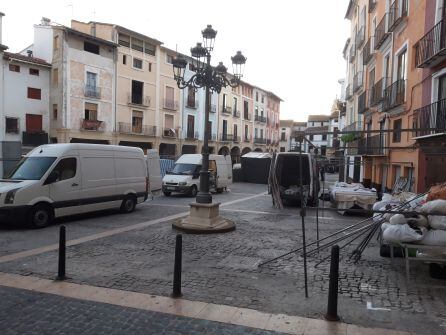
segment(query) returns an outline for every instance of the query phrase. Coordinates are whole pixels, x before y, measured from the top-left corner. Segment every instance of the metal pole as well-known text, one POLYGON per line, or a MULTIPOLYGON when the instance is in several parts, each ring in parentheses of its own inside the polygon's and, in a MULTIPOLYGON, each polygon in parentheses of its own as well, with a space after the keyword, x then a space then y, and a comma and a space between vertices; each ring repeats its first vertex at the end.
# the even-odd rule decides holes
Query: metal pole
POLYGON ((208 144, 209 138, 209 126, 210 100, 210 90, 209 86, 212 79, 212 69, 210 63, 210 54, 208 51, 207 56, 206 72, 205 103, 205 110, 204 133, 204 138, 202 152, 202 167, 200 173, 200 185, 199 192, 196 197, 196 203, 212 203, 212 196, 209 191, 210 186, 209 183, 210 174, 209 169, 209 148, 208 144))
POLYGON ((58 270, 58 274, 56 278, 56 280, 62 280, 66 279, 66 229, 65 225, 60 227, 59 240, 59 249, 58 270))
POLYGON ((339 247, 340 246, 336 245, 332 247, 331 254, 331 260, 329 280, 328 304, 327 308, 327 312, 324 318, 329 321, 339 321, 340 319, 337 313, 338 291, 339 267, 339 247))
POLYGON ((181 283, 182 261, 182 236, 181 234, 177 234, 176 238, 175 249, 174 271, 173 284, 173 291, 171 296, 174 298, 180 297, 182 296, 181 289, 181 283))
POLYGON ((308 292, 307 271, 307 263, 306 246, 305 223, 305 208, 306 204, 304 200, 303 186, 302 173, 303 166, 302 165, 302 142, 301 140, 299 147, 299 161, 300 189, 301 211, 300 211, 302 227, 303 252, 304 262, 304 270, 305 292, 305 297, 308 298, 308 292))

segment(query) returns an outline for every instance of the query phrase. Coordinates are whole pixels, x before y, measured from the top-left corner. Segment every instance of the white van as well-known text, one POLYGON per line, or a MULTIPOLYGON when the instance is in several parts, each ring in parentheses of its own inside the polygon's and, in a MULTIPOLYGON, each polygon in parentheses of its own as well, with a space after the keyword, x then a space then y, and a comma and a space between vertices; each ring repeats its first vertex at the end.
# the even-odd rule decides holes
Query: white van
POLYGON ((148 188, 147 169, 143 151, 138 148, 119 146, 88 144, 50 144, 35 148, 22 159, 11 173, 8 179, 0 180, 0 222, 24 220, 32 226, 39 228, 48 225, 57 217, 112 208, 119 208, 123 212, 132 212, 137 204, 146 200, 148 195, 148 188))
MULTIPOLYGON (((176 192, 196 196, 199 188, 199 179, 202 162, 202 154, 184 154, 175 162, 174 169, 171 171, 167 172, 162 181, 162 189, 165 196, 170 196, 172 192, 176 192)), ((232 166, 230 156, 216 155, 210 155, 209 158, 210 182, 210 189, 220 193, 232 183, 232 166)))
POLYGON ((149 181, 149 187, 151 192, 160 191, 162 187, 162 183, 160 163, 160 157, 156 149, 149 149, 146 156, 147 170, 149 181))

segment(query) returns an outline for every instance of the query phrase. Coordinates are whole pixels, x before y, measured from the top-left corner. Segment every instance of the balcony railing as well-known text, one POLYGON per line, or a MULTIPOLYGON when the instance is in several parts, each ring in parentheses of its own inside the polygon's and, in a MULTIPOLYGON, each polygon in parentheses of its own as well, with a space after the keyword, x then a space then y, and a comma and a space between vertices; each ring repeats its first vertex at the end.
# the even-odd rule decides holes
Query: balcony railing
POLYGON ((375 50, 378 50, 380 46, 384 43, 386 39, 389 35, 387 28, 387 14, 384 14, 384 15, 381 20, 375 28, 374 43, 375 50))
POLYGON ((164 99, 163 104, 164 109, 173 110, 178 110, 178 101, 169 99, 164 99))
POLYGON ((224 133, 220 134, 220 141, 223 142, 232 142, 234 137, 232 134, 227 134, 224 133))
POLYGON ((363 64, 365 65, 373 58, 374 54, 374 53, 372 49, 372 38, 369 38, 363 49, 363 64))
POLYGON ((257 144, 266 144, 266 138, 254 138, 254 143, 257 144))
POLYGON ((386 155, 386 150, 384 149, 385 145, 385 137, 384 133, 378 134, 359 139, 358 142, 358 155, 375 156, 379 156, 386 155))
POLYGON ((177 138, 179 130, 178 129, 168 128, 164 128, 163 131, 163 137, 170 138, 177 138))
POLYGON ((396 81, 389 86, 384 90, 383 109, 383 111, 386 111, 398 106, 404 103, 405 101, 405 91, 406 81, 402 79, 396 81))
POLYGON ((364 42, 365 38, 365 27, 363 26, 357 31, 355 39, 356 43, 356 49, 359 50, 362 46, 364 42))
POLYGON ((358 101, 358 113, 361 114, 362 114, 368 109, 366 95, 367 91, 364 91, 360 96, 359 94, 358 101))
POLYGON ((144 96, 137 94, 128 93, 127 98, 127 103, 131 105, 137 105, 142 106, 149 107, 150 105, 151 100, 149 96, 144 96))
POLYGON ((244 120, 251 120, 251 113, 247 112, 244 112, 244 120))
POLYGON ((222 109, 222 113, 225 114, 229 114, 229 116, 232 112, 232 108, 228 106, 223 106, 222 109))
POLYGON ((186 107, 196 109, 194 108, 198 108, 199 104, 198 100, 194 99, 190 99, 188 98, 186 102, 186 107))
POLYGON ((186 139, 189 140, 198 140, 199 138, 199 132, 197 131, 193 132, 195 131, 187 131, 186 134, 186 139))
POLYGON ((353 92, 357 92, 361 87, 362 89, 363 83, 363 73, 364 72, 360 71, 356 73, 353 78, 353 92))
POLYGON ((444 99, 431 104, 418 109, 414 111, 414 128, 419 130, 415 130, 413 134, 415 137, 428 135, 446 132, 446 99, 444 99), (431 130, 425 130, 427 129, 433 129, 431 130))
POLYGON ((350 50, 349 54, 350 58, 349 56, 350 63, 353 63, 355 59, 356 55, 356 48, 354 42, 353 42, 351 47, 350 50))
POLYGON ((255 117, 255 121, 261 122, 265 123, 267 120, 268 119, 264 116, 258 115, 256 113, 255 117))
POLYGON ((234 117, 240 118, 240 111, 234 109, 233 114, 234 117))
POLYGON ((349 100, 353 95, 352 85, 348 84, 350 85, 347 85, 346 90, 346 99, 349 100))
POLYGON ((25 146, 33 146, 33 147, 49 143, 49 140, 48 133, 44 132, 22 132, 22 145, 25 146))
POLYGON ((101 91, 100 87, 86 85, 85 87, 84 94, 86 97, 100 99, 101 95, 101 91))
POLYGON ((446 59, 446 25, 444 19, 439 22, 426 34, 417 42, 415 46, 416 54, 415 59, 417 67, 421 68, 434 66, 446 59))
POLYGON ((80 124, 81 122, 80 128, 81 130, 94 131, 102 131, 103 125, 103 121, 98 120, 80 119, 80 124))
POLYGON ((401 22, 403 18, 407 16, 408 2, 407 0, 395 0, 392 4, 389 9, 388 18, 388 31, 393 31, 396 26, 401 22))
POLYGON ((369 106, 374 106, 381 102, 383 99, 383 89, 385 84, 388 80, 388 78, 383 78, 376 82, 372 87, 370 90, 369 99, 369 106))
POLYGON ((148 125, 133 125, 130 123, 119 122, 118 125, 118 129, 120 133, 125 134, 141 135, 148 136, 156 136, 156 126, 148 125))
POLYGON ((240 136, 238 136, 234 135, 232 141, 235 143, 240 143, 240 136))
POLYGON ((369 0, 369 8, 368 12, 371 13, 373 12, 376 7, 377 1, 378 0, 369 0))

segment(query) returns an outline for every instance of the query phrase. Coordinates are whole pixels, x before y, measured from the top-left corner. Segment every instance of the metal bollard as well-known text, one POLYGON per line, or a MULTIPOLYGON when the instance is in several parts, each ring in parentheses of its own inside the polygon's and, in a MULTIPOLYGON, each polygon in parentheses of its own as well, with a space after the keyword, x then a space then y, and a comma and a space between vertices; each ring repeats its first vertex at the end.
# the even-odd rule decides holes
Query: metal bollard
POLYGON ((176 238, 175 251, 174 269, 173 286, 173 291, 171 296, 174 298, 177 298, 182 296, 181 289, 181 283, 182 261, 182 236, 181 234, 177 234, 176 238))
POLYGON ((339 245, 334 245, 331 250, 331 260, 330 269, 329 284, 328 301, 327 312, 324 318, 329 321, 339 321, 340 319, 337 313, 338 295, 339 266, 339 245))
POLYGON ((60 227, 59 245, 59 249, 58 270, 58 274, 56 278, 56 280, 62 280, 66 279, 65 267, 66 263, 66 229, 65 225, 60 227))

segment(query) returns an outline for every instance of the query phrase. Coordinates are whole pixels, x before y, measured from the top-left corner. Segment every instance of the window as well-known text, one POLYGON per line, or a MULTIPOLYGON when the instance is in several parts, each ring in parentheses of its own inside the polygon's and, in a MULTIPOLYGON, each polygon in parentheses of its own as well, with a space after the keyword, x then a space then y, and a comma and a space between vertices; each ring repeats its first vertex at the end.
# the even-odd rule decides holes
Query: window
POLYGON ((20 66, 18 65, 13 64, 9 64, 9 70, 13 72, 20 72, 20 66))
POLYGON ((26 132, 31 133, 41 133, 42 131, 42 115, 34 114, 26 114, 26 132))
POLYGON ((33 88, 28 87, 27 90, 27 96, 30 100, 31 99, 41 100, 41 89, 33 88))
POLYGON ((406 78, 406 74, 407 54, 407 50, 405 50, 399 54, 397 60, 397 80, 405 80, 406 78))
POLYGON ((98 106, 97 104, 89 103, 86 102, 85 105, 84 113, 85 119, 86 120, 96 121, 97 119, 97 114, 98 106))
POLYGON ((171 55, 167 54, 166 57, 166 63, 171 64, 173 63, 173 58, 175 58, 171 55))
POLYGON ((55 37, 54 35, 53 42, 53 50, 56 51, 58 50, 59 46, 59 37, 57 34, 55 37))
POLYGON ((58 116, 58 106, 57 104, 53 104, 53 119, 57 120, 58 116))
POLYGON ((123 56, 122 60, 123 58, 123 64, 126 65, 127 57, 128 56, 124 55, 123 56))
POLYGON ((262 138, 263 140, 264 136, 264 130, 262 129, 260 129, 260 138, 262 138))
POLYGON ((131 48, 138 51, 143 52, 143 41, 139 39, 131 37, 131 48))
POLYGON ((137 58, 133 58, 133 67, 138 69, 142 69, 143 68, 143 64, 142 60, 137 58))
POLYGON ((255 115, 258 116, 258 106, 255 106, 255 115))
POLYGON ((164 119, 165 128, 169 129, 173 129, 174 127, 174 116, 169 114, 165 114, 165 121, 164 119))
POLYGON ((249 108, 248 101, 244 101, 244 109, 245 117, 246 119, 249 112, 249 108))
POLYGON ((191 88, 188 88, 187 106, 188 107, 193 108, 197 107, 195 105, 195 89, 191 88))
POLYGON ((148 71, 151 72, 152 68, 152 63, 149 62, 148 65, 148 71))
POLYGON ((188 66, 189 70, 195 72, 196 70, 195 66, 191 63, 189 63, 188 66))
POLYGON ((258 138, 258 128, 255 128, 255 138, 258 138))
POLYGON ((249 134, 248 125, 245 125, 245 140, 248 140, 249 138, 249 134))
POLYGON ((93 89, 95 89, 97 85, 97 73, 89 72, 87 70, 87 87, 93 89))
POLYGON ((334 127, 333 132, 334 132, 333 137, 333 138, 337 138, 338 136, 337 132, 339 131, 338 127, 334 127))
POLYGON ((96 54, 100 55, 99 54, 99 45, 94 44, 86 41, 84 41, 84 51, 85 51, 96 54))
POLYGON ((226 103, 227 95, 225 94, 223 94, 223 96, 222 100, 223 98, 222 103, 223 109, 227 108, 226 107, 227 101, 226 103))
POLYGON ((321 146, 321 155, 324 156, 326 155, 326 146, 321 146))
POLYGON ((258 97, 258 92, 256 92, 256 101, 258 101, 259 95, 258 97))
POLYGON ((195 119, 193 115, 188 115, 187 118, 187 138, 192 139, 195 137, 194 134, 195 129, 194 128, 195 119))
POLYGON ((66 180, 73 178, 74 176, 75 178, 77 165, 76 158, 64 158, 59 161, 53 171, 57 172, 58 176, 58 177, 55 182, 59 181, 66 180))
POLYGON ((327 140, 327 136, 328 135, 324 134, 322 136, 322 141, 326 141, 327 140))
POLYGON ((237 98, 235 97, 233 97, 233 112, 236 113, 237 111, 237 98))
POLYGON ((264 95, 262 95, 261 98, 261 103, 264 103, 264 95))
POLYGON ((148 54, 155 56, 156 48, 156 46, 146 42, 144 44, 144 51, 147 55, 148 54))
POLYGON ((143 100, 143 82, 132 80, 132 92, 131 94, 132 98, 131 102, 135 104, 142 104, 143 100))
POLYGON ((393 135, 392 139, 394 143, 395 141, 396 143, 401 141, 401 135, 402 123, 402 119, 398 119, 398 120, 393 121, 393 135))
POLYGON ((57 86, 58 82, 58 68, 54 68, 56 69, 53 69, 52 77, 53 85, 56 86, 57 86))
POLYGON ((236 139, 238 135, 238 128, 237 124, 234 124, 233 127, 233 133, 234 139, 236 139))
POLYGON ((39 76, 39 70, 37 69, 30 68, 29 70, 29 74, 32 75, 39 76))
POLYGON ((132 114, 132 132, 135 133, 142 133, 143 123, 143 112, 139 111, 133 111, 132 114))
POLYGON ((19 132, 19 120, 18 118, 14 118, 6 117, 6 133, 14 134, 18 134, 19 132))
POLYGON ((310 136, 309 134, 309 140, 312 141, 313 141, 314 137, 315 136, 311 134, 310 136))
POLYGON ((287 133, 283 132, 281 134, 281 141, 286 141, 286 134, 287 133))
POLYGON ((122 46, 129 47, 130 45, 130 36, 123 34, 119 34, 118 40, 118 44, 122 46))

